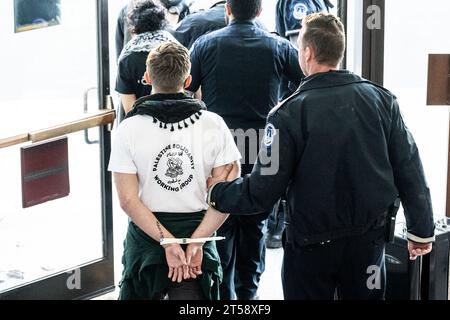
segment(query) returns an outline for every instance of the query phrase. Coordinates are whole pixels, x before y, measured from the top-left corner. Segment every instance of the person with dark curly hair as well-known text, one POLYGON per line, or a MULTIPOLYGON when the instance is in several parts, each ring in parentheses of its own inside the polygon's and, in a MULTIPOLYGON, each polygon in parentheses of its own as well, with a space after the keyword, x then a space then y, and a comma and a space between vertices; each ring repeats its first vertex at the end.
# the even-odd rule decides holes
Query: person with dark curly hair
POLYGON ((131 27, 132 38, 125 46, 121 52, 118 61, 118 72, 116 82, 116 91, 119 92, 123 108, 126 114, 132 109, 134 103, 138 98, 149 95, 151 91, 151 87, 146 83, 143 77, 146 69, 146 60, 150 51, 162 43, 169 41, 174 42, 178 41, 165 29, 167 25, 165 9, 152 0, 136 1, 128 16, 128 21, 131 27))
MULTIPOLYGON (((134 6, 139 0, 130 0, 120 11, 117 20, 115 38, 115 43, 117 59, 119 58, 120 54, 124 47, 131 39, 132 35, 130 31, 130 26, 128 22, 127 16, 134 6)), ((157 0, 156 3, 161 5, 168 10, 166 12, 166 17, 173 26, 190 14, 190 6, 193 0, 157 0)))

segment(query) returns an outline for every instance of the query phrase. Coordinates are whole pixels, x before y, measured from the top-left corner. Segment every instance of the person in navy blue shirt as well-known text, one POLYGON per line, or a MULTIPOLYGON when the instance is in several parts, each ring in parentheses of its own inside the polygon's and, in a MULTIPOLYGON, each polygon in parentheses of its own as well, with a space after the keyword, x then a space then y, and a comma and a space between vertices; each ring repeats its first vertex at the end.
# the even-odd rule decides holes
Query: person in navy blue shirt
MULTIPOLYGON (((225 6, 226 0, 210 0, 211 5, 209 9, 197 11, 184 18, 173 32, 174 37, 187 48, 190 49, 195 41, 201 36, 210 32, 223 28, 227 26, 227 19, 225 13, 225 6)), ((264 25, 256 18, 255 23, 261 28, 266 29, 264 25)))
MULTIPOLYGON (((264 129, 268 112, 278 103, 280 78, 284 75, 295 84, 299 84, 303 75, 298 64, 298 52, 287 40, 272 34, 257 27, 254 21, 261 11, 261 0, 227 0, 225 7, 229 23, 227 27, 210 33, 199 38, 194 44, 191 50, 192 75, 193 80, 188 90, 195 92, 201 89, 202 100, 206 103, 208 110, 220 114, 230 129, 241 129, 251 134, 264 129)), ((221 288, 221 299, 233 299, 236 294, 236 299, 256 299, 260 277, 264 269, 265 250, 263 228, 270 211, 265 213, 249 216, 235 216, 229 220, 219 229, 218 235, 228 238, 217 246, 224 271, 224 278, 221 288)), ((245 144, 245 150, 240 150, 243 156, 242 169, 243 174, 251 172, 258 148, 259 137, 255 137, 253 145, 245 144), (255 155, 248 156, 251 150, 256 149, 255 155)))
POLYGON ((220 1, 212 1, 212 4, 210 8, 206 10, 202 10, 194 13, 185 18, 177 27, 173 33, 176 39, 187 48, 191 48, 196 39, 205 34, 222 28, 227 25, 225 17, 224 6, 226 1, 222 0, 220 1))

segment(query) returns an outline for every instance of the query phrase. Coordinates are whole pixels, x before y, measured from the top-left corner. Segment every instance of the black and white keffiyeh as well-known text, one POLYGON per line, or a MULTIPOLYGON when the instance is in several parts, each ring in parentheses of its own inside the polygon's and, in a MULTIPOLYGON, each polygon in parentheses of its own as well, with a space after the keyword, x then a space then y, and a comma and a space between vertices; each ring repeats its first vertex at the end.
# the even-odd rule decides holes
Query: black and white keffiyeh
POLYGON ((149 52, 161 44, 165 42, 172 42, 179 43, 168 31, 162 30, 152 32, 148 32, 136 35, 128 42, 120 54, 119 61, 123 59, 131 54, 135 52, 149 52))
POLYGON ((152 117, 155 124, 158 123, 161 129, 169 129, 172 133, 176 129, 181 130, 195 124, 195 123, 202 116, 202 112, 207 110, 206 105, 202 101, 189 97, 183 93, 174 93, 172 94, 155 94, 138 99, 135 103, 132 110, 127 114, 126 119, 127 119, 136 115, 147 115, 152 117))

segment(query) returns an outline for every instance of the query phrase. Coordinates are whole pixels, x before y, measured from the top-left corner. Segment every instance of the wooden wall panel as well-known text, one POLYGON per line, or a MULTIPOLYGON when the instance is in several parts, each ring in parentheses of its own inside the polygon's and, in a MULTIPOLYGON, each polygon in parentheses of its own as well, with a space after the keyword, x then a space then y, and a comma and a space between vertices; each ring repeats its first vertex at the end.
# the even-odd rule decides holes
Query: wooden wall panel
POLYGON ((444 54, 429 54, 428 75, 427 105, 450 105, 450 83, 449 79, 450 71, 450 55, 444 54))

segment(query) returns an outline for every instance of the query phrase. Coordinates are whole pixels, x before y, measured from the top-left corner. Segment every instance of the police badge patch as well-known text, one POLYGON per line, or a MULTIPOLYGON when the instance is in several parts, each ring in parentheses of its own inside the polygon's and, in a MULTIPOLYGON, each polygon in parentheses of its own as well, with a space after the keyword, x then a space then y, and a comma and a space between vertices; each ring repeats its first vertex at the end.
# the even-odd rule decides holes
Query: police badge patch
POLYGON ((277 133, 274 125, 270 123, 268 123, 265 128, 263 143, 266 147, 268 147, 272 146, 275 137, 277 133))
POLYGON ((304 3, 299 3, 295 5, 293 9, 293 17, 297 20, 302 20, 307 16, 308 8, 304 3))

